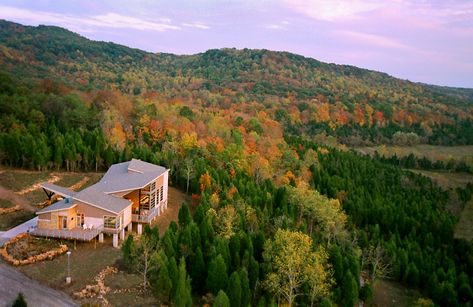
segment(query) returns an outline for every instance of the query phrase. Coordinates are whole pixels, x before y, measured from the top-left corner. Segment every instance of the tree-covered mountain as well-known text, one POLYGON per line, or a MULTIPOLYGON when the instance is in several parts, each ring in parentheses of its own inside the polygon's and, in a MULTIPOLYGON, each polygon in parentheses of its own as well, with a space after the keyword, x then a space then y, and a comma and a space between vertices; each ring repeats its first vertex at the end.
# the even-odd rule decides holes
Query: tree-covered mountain
MULTIPOLYGON (((172 223, 161 239, 156 229, 146 229, 139 241, 129 237, 124 245, 124 261, 130 271, 138 271, 144 260, 139 254, 152 254, 149 272, 143 273, 158 303, 188 305, 190 295, 195 302, 211 304, 227 298, 233 306, 289 304, 298 305, 351 306, 370 297, 372 283, 381 278, 390 278, 415 288, 441 306, 470 306, 473 299, 473 250, 471 242, 453 237, 457 218, 445 209, 449 202, 465 203, 471 199, 473 186, 445 192, 428 179, 377 159, 326 147, 318 142, 331 135, 346 143, 375 142, 473 144, 471 90, 440 87, 413 83, 356 67, 327 64, 289 53, 260 50, 213 50, 190 56, 150 53, 110 43, 95 42, 58 27, 28 27, 4 21, 0 25, 0 164, 15 167, 42 169, 90 170, 107 169, 112 163, 137 158, 169 167, 172 184, 192 193, 195 212, 192 217, 186 205, 181 208, 178 223, 172 223), (289 278, 296 284, 287 288, 289 278)), ((432 162, 413 157, 405 163, 432 166, 432 162)))
POLYGON ((327 64, 316 60, 291 53, 244 49, 220 49, 189 56, 177 56, 170 54, 155 54, 111 43, 92 41, 62 28, 50 26, 31 27, 0 20, 0 68, 18 76, 40 80, 49 79, 62 83, 71 88, 89 92, 98 89, 118 89, 125 95, 139 95, 156 92, 168 98, 178 98, 196 106, 217 106, 228 109, 228 104, 243 103, 255 101, 261 104, 270 116, 298 134, 304 133, 310 135, 324 134, 337 136, 340 141, 349 144, 394 142, 393 137, 396 132, 415 134, 413 141, 440 144, 472 144, 473 90, 433 86, 397 79, 386 74, 346 65, 327 64))

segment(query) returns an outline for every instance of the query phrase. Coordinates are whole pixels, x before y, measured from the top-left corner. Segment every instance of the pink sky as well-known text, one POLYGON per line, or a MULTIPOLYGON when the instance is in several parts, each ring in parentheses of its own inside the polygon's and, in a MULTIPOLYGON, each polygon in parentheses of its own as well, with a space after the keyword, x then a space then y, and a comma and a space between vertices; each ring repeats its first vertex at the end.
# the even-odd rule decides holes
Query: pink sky
POLYGON ((390 1, 354 0, 350 1, 332 0, 306 0, 256 1, 244 0, 240 1, 224 0, 200 1, 105 0, 101 1, 4 0, 0 4, 0 18, 30 25, 46 24, 62 26, 91 39, 110 41, 153 52, 168 52, 180 54, 192 54, 214 48, 232 47, 241 48, 260 48, 289 51, 327 62, 352 65, 384 72, 403 79, 434 84, 473 88, 473 1, 448 0, 442 1, 432 1, 394 0, 390 1))

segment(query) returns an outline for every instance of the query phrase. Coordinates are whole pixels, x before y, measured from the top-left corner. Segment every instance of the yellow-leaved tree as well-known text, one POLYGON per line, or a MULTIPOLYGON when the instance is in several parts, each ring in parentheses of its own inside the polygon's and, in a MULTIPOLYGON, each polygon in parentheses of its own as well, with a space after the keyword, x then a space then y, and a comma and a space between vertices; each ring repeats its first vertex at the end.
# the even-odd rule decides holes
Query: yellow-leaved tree
POLYGON ((265 260, 269 265, 270 270, 265 281, 265 285, 269 291, 275 294, 278 298, 278 300, 283 299, 286 304, 292 306, 298 296, 303 294, 302 288, 304 284, 309 288, 308 295, 313 305, 320 297, 328 294, 330 288, 333 283, 332 278, 332 272, 328 262, 328 256, 323 247, 321 245, 314 251, 312 239, 307 235, 301 232, 295 232, 282 229, 278 229, 273 239, 266 242, 263 255, 265 260))

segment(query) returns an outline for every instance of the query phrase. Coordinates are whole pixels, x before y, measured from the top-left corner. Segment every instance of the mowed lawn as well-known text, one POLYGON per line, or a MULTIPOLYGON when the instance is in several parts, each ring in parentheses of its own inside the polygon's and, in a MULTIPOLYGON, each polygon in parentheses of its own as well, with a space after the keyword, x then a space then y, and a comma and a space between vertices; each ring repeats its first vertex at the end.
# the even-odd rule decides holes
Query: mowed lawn
POLYGON ((459 161, 464 160, 473 164, 473 145, 459 146, 442 146, 421 144, 423 145, 407 146, 399 146, 383 145, 367 147, 359 147, 354 150, 366 155, 374 155, 375 150, 381 155, 389 157, 395 154, 399 157, 407 156, 411 153, 420 158, 425 157, 432 161, 440 160, 445 161, 452 159, 459 161))

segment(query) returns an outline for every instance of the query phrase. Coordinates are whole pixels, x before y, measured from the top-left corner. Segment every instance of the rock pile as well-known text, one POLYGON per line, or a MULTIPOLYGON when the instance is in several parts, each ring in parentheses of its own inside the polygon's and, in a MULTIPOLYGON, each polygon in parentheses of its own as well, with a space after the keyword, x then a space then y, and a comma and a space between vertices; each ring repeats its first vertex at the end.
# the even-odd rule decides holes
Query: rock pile
POLYGON ((109 304, 105 297, 105 296, 111 289, 105 285, 104 281, 106 276, 110 274, 116 274, 119 270, 115 267, 107 266, 95 276, 94 281, 97 283, 93 285, 87 285, 80 291, 74 293, 74 296, 78 299, 91 298, 97 296, 102 302, 102 306, 108 306, 109 304))
POLYGON ((13 206, 15 207, 4 208, 0 208, 0 215, 6 214, 18 211, 22 210, 20 209, 22 208, 18 205, 13 206))

